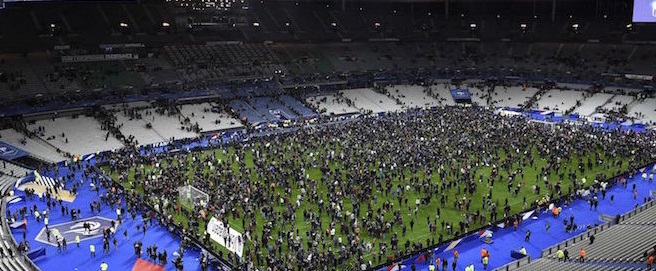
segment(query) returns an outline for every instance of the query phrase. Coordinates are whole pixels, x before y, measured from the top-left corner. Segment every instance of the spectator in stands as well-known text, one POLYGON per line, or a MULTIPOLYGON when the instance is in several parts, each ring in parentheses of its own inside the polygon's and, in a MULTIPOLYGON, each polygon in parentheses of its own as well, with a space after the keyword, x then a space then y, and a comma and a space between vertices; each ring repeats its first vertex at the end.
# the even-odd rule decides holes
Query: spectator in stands
POLYGON ((654 262, 654 253, 651 253, 647 259, 647 267, 650 271, 651 270, 654 262))
POLYGON ((579 259, 577 259, 581 262, 585 262, 586 252, 584 248, 581 248, 579 252, 579 259))
POLYGON ((564 259, 564 251, 562 249, 558 249, 558 251, 556 253, 558 261, 563 261, 564 259))

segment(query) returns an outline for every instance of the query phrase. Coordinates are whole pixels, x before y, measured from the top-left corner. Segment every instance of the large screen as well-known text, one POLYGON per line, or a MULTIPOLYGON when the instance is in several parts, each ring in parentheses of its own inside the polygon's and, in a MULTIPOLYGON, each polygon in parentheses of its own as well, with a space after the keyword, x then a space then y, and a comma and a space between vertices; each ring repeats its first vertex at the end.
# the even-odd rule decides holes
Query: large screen
POLYGON ((634 0, 633 15, 633 22, 656 22, 656 0, 634 0))

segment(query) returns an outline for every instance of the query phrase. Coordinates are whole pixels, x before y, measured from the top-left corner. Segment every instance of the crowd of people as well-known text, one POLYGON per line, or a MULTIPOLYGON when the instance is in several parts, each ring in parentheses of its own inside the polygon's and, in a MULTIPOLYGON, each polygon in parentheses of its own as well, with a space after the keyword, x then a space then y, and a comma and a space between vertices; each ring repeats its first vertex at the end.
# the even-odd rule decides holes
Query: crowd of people
POLYGON ((511 222, 517 220, 514 212, 530 207, 546 207, 547 202, 560 198, 571 200, 580 189, 600 190, 600 181, 649 162, 655 134, 626 131, 601 131, 584 124, 545 125, 517 117, 508 119, 479 108, 442 108, 390 114, 383 117, 363 117, 355 121, 333 125, 308 125, 289 133, 253 138, 248 142, 204 152, 162 152, 155 155, 145 155, 133 147, 106 154, 109 173, 130 188, 143 189, 143 194, 170 222, 177 223, 211 247, 213 242, 198 228, 213 216, 244 233, 246 243, 242 259, 230 253, 224 256, 235 265, 245 265, 257 270, 294 270, 299 269, 328 270, 346 266, 369 267, 441 242, 450 237, 460 235, 487 223, 502 219, 511 222), (207 207, 185 209, 178 204, 178 188, 188 183, 210 195, 207 207), (596 180, 585 185, 584 175, 596 180), (430 232, 420 240, 418 232, 430 232), (173 220, 178 215, 185 217, 184 221, 173 220))

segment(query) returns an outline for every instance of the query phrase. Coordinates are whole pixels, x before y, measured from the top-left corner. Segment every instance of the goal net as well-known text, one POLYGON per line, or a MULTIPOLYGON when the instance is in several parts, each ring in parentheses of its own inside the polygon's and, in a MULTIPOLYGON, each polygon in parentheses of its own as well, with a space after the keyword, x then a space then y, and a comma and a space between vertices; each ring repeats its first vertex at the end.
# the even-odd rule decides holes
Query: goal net
POLYGON ((179 198, 181 205, 187 205, 186 207, 192 208, 199 207, 206 207, 209 200, 209 195, 206 193, 190 185, 186 185, 188 186, 183 186, 178 188, 179 198))

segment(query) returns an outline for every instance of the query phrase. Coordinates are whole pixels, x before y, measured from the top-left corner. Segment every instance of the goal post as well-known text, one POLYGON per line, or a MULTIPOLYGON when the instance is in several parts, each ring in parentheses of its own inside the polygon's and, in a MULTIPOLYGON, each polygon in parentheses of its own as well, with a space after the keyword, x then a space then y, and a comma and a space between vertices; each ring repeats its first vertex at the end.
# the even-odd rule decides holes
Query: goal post
POLYGON ((185 185, 187 186, 182 186, 178 188, 178 194, 179 192, 178 198, 181 205, 188 207, 192 209, 198 207, 206 207, 209 201, 209 195, 201 190, 190 185, 185 185))

